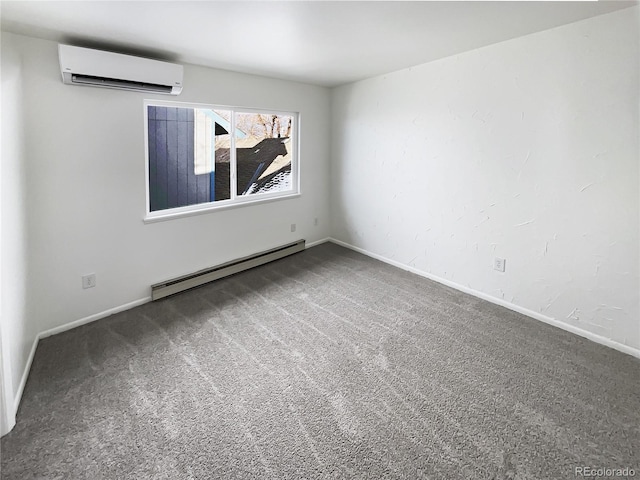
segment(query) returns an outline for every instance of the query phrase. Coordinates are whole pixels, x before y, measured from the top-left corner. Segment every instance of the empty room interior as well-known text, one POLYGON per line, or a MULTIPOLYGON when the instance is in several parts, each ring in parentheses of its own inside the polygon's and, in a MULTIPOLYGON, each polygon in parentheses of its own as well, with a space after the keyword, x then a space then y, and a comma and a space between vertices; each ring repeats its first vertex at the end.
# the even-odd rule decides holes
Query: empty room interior
POLYGON ((632 478, 640 474, 640 2, 204 1, 30 2, 1 1, 0 324, 0 479, 127 479, 290 478, 523 479, 632 478))

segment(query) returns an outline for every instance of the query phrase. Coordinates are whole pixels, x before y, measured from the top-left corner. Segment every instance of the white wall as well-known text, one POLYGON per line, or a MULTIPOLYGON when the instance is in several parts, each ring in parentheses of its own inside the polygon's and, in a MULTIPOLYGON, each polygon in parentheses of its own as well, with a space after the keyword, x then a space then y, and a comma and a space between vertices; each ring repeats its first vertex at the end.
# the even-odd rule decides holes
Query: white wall
MULTIPOLYGON (((178 98, 87 87, 68 86, 61 83, 56 43, 12 34, 2 33, 4 63, 5 54, 20 57, 22 64, 25 130, 27 139, 22 157, 26 181, 21 194, 27 203, 26 222, 13 235, 26 237, 29 256, 26 286, 28 310, 22 319, 30 347, 35 334, 149 297, 151 284, 301 238, 311 242, 328 237, 329 231, 329 90, 325 88, 185 65, 184 91, 178 98), (143 122, 143 102, 144 98, 233 105, 300 112, 301 170, 301 197, 149 224, 143 224, 145 209, 145 164, 143 122), (96 272, 97 287, 86 290, 81 289, 81 275, 96 272), (291 223, 297 223, 297 233, 290 233, 291 223), (316 216, 321 224, 313 226, 316 216)), ((26 363, 22 341, 21 351, 14 361, 14 394, 26 363)), ((2 131, 4 169, 6 142, 12 134, 9 126, 2 131)), ((3 231, 12 224, 3 214, 3 231)))
POLYGON ((332 235, 337 239, 403 265, 528 312, 634 348, 640 348, 639 269, 639 159, 638 126, 639 85, 638 8, 634 7, 334 89, 332 99, 332 235), (507 258, 507 271, 502 275, 491 268, 495 256, 507 258))
POLYGON ((25 158, 23 129, 22 84, 22 70, 20 57, 12 47, 10 41, 5 42, 3 37, 1 55, 1 114, 0 213, 0 336, 2 388, 2 406, 7 409, 0 414, 3 418, 0 434, 4 434, 13 427, 15 420, 15 395, 37 330, 27 322, 27 299, 28 239, 26 234, 27 200, 25 189, 25 158))

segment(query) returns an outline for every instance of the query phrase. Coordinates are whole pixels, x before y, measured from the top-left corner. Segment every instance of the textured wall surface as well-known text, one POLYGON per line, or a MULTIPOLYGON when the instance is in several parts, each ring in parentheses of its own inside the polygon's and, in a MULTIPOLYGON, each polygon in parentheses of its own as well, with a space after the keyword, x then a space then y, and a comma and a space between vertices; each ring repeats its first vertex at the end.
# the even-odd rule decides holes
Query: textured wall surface
POLYGON ((332 234, 340 240, 399 263, 628 346, 640 347, 639 289, 638 46, 638 7, 634 7, 335 89, 332 99, 332 234), (491 268, 495 256, 507 258, 506 273, 498 273, 491 268))
MULTIPOLYGON (((31 332, 26 343, 31 346, 36 334, 149 296, 151 284, 302 238, 311 242, 328 236, 329 192, 329 90, 325 88, 185 65, 184 92, 177 97, 64 85, 60 78, 56 43, 3 33, 3 57, 10 53, 22 70, 24 131, 29 133, 20 159, 25 178, 15 194, 28 202, 24 222, 14 234, 25 236, 29 255, 26 273, 27 310, 11 320, 31 332), (145 164, 143 102, 145 98, 231 105, 300 112, 302 192, 301 197, 150 224, 142 223, 145 212, 145 164), (81 289, 81 275, 93 272, 97 274, 97 287, 86 290, 81 289), (297 223, 297 231, 293 234, 289 226, 297 223), (319 225, 314 227, 314 218, 319 218, 319 225)), ((27 356, 22 355, 13 367, 20 380, 27 356)), ((3 128, 3 145, 11 133, 3 128)))

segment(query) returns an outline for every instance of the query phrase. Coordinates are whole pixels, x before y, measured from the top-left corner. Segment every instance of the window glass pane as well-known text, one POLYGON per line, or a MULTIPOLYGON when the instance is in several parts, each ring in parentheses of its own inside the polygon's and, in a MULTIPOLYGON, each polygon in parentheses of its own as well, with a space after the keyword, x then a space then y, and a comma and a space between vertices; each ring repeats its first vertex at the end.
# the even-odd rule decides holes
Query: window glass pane
POLYGON ((150 212, 229 199, 230 191, 229 145, 230 141, 229 127, 230 111, 159 106, 148 106, 148 118, 149 186, 150 212))
POLYGON ((214 153, 215 147, 214 128, 215 122, 210 116, 206 114, 206 110, 196 109, 194 119, 194 144, 195 164, 194 173, 197 175, 208 174, 215 171, 214 153))
MULTIPOLYGON (((230 199, 230 147, 231 137, 230 133, 231 127, 230 121, 232 112, 226 110, 212 109, 195 109, 196 125, 198 118, 202 118, 206 133, 203 139, 203 144, 209 147, 202 150, 202 159, 196 154, 196 169, 200 168, 201 173, 210 175, 210 201, 217 201, 230 199)), ((195 127, 197 132, 197 124, 195 127)))
POLYGON ((271 192, 282 192, 292 190, 291 174, 293 117, 289 115, 282 115, 258 113, 236 113, 236 121, 237 195, 250 195, 271 192))

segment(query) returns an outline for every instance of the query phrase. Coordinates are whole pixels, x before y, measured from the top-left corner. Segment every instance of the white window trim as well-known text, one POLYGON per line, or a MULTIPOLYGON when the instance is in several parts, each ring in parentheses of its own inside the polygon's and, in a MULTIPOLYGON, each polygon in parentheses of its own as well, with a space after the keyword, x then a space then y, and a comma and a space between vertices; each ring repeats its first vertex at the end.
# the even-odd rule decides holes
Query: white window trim
POLYGON ((300 146, 299 142, 300 114, 296 112, 291 112, 267 109, 197 103, 192 103, 146 99, 143 102, 144 138, 145 153, 144 157, 145 167, 145 215, 143 219, 143 223, 153 223, 229 209, 301 197, 300 182, 300 146), (291 164, 292 180, 292 190, 283 193, 279 192, 255 194, 247 196, 237 196, 235 135, 231 135, 230 159, 231 159, 230 178, 230 199, 150 212, 149 163, 148 126, 148 106, 157 106, 187 108, 201 108, 227 110, 231 111, 231 131, 235 133, 235 113, 260 113, 293 116, 293 134, 291 138, 293 156, 291 164))

